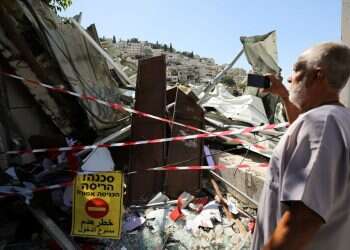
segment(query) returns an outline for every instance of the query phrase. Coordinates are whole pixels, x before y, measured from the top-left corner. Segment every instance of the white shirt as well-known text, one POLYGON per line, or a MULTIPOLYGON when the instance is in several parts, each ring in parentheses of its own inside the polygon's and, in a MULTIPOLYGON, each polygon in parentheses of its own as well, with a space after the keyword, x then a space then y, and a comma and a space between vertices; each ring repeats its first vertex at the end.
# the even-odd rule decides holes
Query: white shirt
POLYGON ((299 116, 287 131, 275 149, 270 162, 269 176, 265 184, 258 210, 258 217, 251 249, 259 250, 266 244, 287 207, 286 202, 293 201, 300 201, 320 216, 325 222, 321 227, 306 249, 313 250, 350 250, 350 244, 350 124, 350 110, 337 105, 325 105, 313 109, 299 116))

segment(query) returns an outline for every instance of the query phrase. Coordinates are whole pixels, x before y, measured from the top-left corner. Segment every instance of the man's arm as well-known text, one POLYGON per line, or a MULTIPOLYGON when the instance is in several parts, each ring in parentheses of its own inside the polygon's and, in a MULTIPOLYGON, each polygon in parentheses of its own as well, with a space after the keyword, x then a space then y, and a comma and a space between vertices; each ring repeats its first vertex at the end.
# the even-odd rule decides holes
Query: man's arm
POLYGON ((303 250, 316 233, 324 222, 322 218, 317 214, 306 206, 301 202, 291 202, 287 211, 283 214, 282 218, 278 221, 277 226, 270 239, 266 245, 264 246, 263 250, 303 250))
POLYGON ((270 77, 271 87, 267 89, 263 89, 262 92, 268 92, 275 95, 280 96, 284 105, 289 123, 292 124, 297 118, 301 112, 300 111, 294 104, 289 101, 289 95, 288 91, 284 85, 283 85, 281 80, 277 78, 273 75, 266 75, 266 76, 270 77))
POLYGON ((292 124, 298 117, 301 112, 300 111, 294 104, 289 101, 289 95, 285 97, 281 97, 283 103, 286 110, 287 118, 290 124, 292 124))

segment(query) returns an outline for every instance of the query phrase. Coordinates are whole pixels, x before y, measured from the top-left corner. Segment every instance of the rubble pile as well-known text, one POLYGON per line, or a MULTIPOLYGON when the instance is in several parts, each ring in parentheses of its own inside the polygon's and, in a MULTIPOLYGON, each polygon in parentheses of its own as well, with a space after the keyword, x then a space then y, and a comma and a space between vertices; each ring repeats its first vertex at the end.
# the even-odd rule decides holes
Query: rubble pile
MULTIPOLYGON (((220 81, 222 72, 209 82, 167 85, 166 55, 141 58, 132 72, 109 54, 111 50, 103 50, 94 24, 83 30, 79 23, 82 15, 69 19, 59 17, 42 1, 16 0, 0 2, 0 203, 0 249, 248 249, 254 225, 257 204, 267 169, 268 158, 284 132, 284 117, 279 100, 272 96, 259 93, 254 89, 247 88, 242 96, 233 95, 220 81)), ((266 35, 241 39, 250 64, 257 73, 278 72, 276 51, 264 48, 275 40, 273 32, 266 35)))
POLYGON ((145 249, 248 249, 250 237, 251 237, 250 227, 252 222, 253 215, 248 216, 240 213, 237 209, 237 202, 232 196, 228 196, 230 211, 235 217, 230 219, 226 218, 221 205, 215 200, 209 201, 208 197, 195 198, 192 195, 189 200, 186 200, 181 209, 173 205, 164 205, 156 207, 131 209, 124 214, 123 231, 121 240, 117 242, 110 242, 112 249, 134 249, 138 248, 145 249))

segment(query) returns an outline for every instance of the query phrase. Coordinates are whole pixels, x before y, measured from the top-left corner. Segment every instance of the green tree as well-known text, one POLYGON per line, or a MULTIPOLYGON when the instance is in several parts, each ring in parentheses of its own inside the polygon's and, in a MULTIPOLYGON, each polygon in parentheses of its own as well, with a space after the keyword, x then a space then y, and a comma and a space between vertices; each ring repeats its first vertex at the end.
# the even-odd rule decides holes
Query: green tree
POLYGON ((247 78, 247 74, 246 70, 245 70, 241 68, 233 68, 231 71, 231 76, 235 82, 236 83, 239 85, 245 82, 246 76, 247 78))
POLYGON ((191 58, 194 58, 194 54, 192 50, 191 54, 190 52, 188 56, 191 58))
POLYGON ((183 51, 181 54, 185 56, 190 57, 190 53, 186 51, 183 51))
POLYGON ((234 68, 230 70, 229 70, 228 74, 234 81, 236 85, 238 91, 239 88, 240 92, 244 92, 244 90, 246 87, 247 73, 245 69, 239 68, 234 68))
POLYGON ((132 43, 139 43, 139 42, 138 38, 131 38, 130 41, 132 43))
POLYGON ((172 43, 170 43, 169 50, 172 54, 174 51, 173 46, 172 48, 172 43))
POLYGON ((223 77, 221 81, 225 84, 230 86, 235 85, 235 83, 234 79, 230 76, 227 75, 223 77))
POLYGON ((168 47, 165 43, 163 46, 164 51, 168 51, 168 47))
POLYGON ((72 5, 72 0, 45 0, 45 1, 56 13, 66 9, 70 6, 72 5))
POLYGON ((115 45, 116 42, 116 38, 114 34, 113 36, 113 42, 115 45))
POLYGON ((156 43, 151 45, 152 48, 155 49, 159 49, 160 47, 159 43, 157 40, 156 43))

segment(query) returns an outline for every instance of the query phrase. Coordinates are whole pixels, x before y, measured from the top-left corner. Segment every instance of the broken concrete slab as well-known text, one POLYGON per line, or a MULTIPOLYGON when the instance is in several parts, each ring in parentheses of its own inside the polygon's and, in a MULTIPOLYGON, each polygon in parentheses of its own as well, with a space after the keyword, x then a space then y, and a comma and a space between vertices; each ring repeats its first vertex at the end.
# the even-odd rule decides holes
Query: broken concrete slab
MULTIPOLYGON (((261 158, 257 160, 247 158, 240 155, 235 155, 228 153, 224 153, 214 156, 216 163, 234 167, 243 164, 247 167, 230 169, 216 170, 216 173, 226 180, 234 185, 238 189, 254 200, 258 203, 263 187, 266 177, 268 169, 268 164, 264 165, 260 164, 263 162, 267 163, 267 160, 261 158)), ((232 190, 232 188, 224 184, 222 184, 226 186, 227 190, 236 194, 240 197, 238 193, 232 190)))

